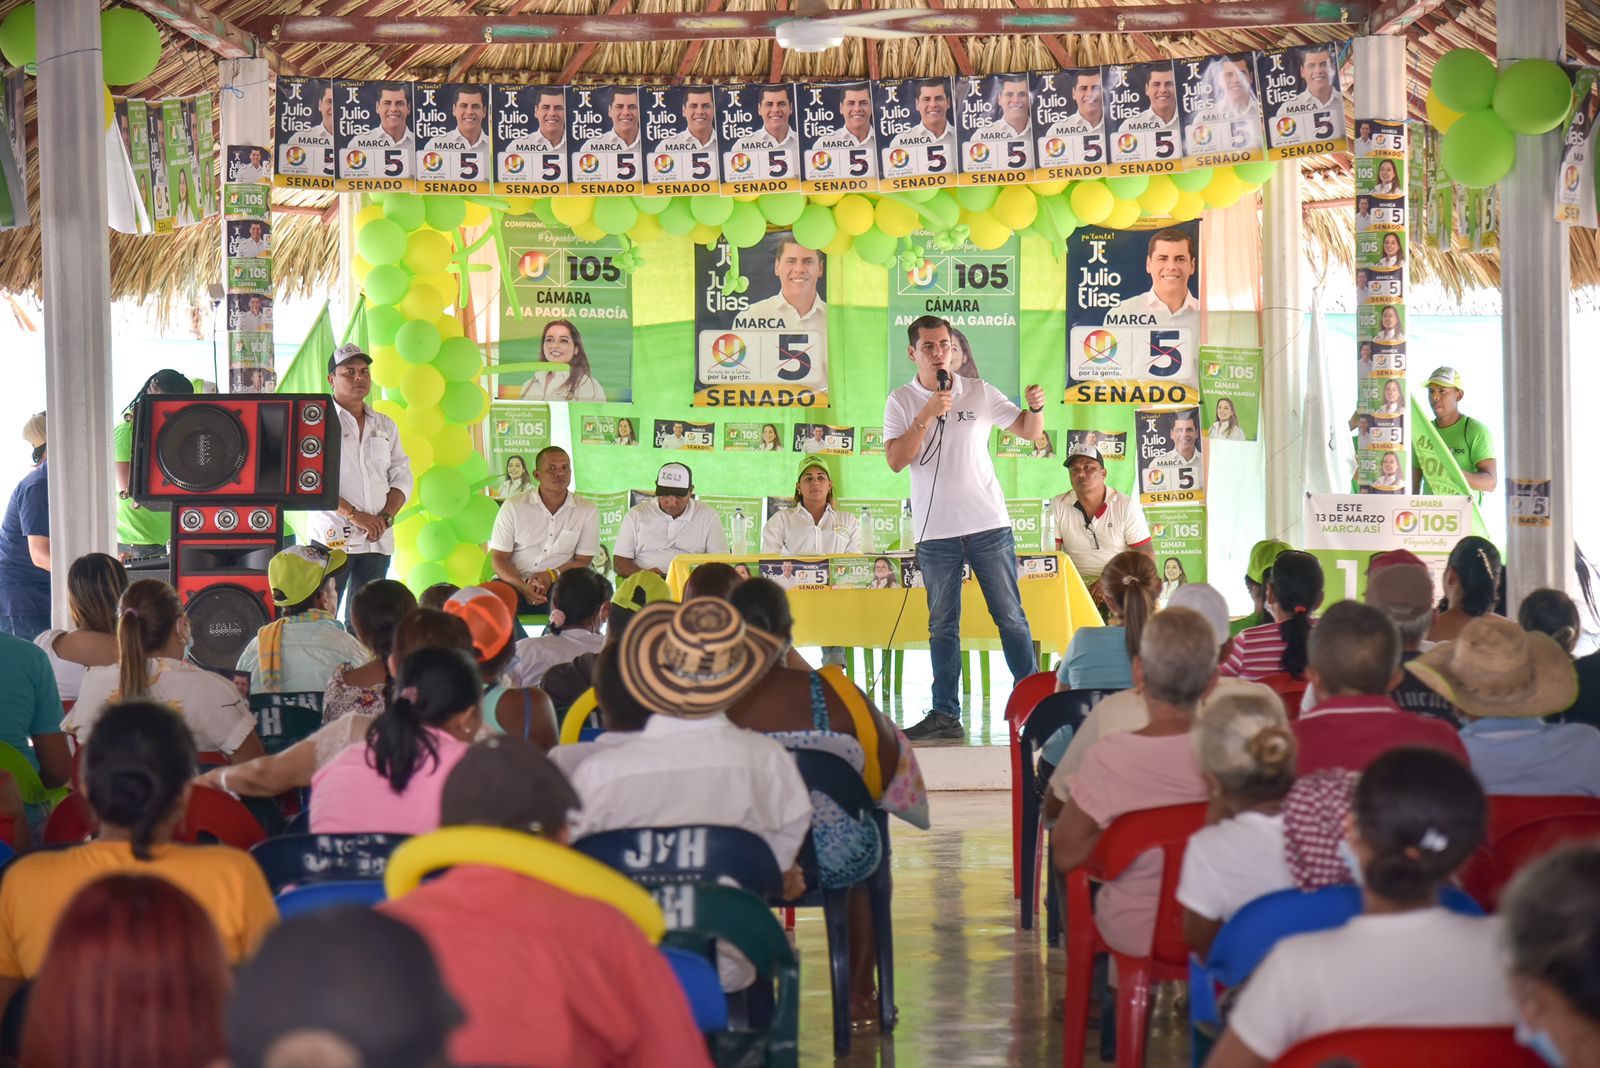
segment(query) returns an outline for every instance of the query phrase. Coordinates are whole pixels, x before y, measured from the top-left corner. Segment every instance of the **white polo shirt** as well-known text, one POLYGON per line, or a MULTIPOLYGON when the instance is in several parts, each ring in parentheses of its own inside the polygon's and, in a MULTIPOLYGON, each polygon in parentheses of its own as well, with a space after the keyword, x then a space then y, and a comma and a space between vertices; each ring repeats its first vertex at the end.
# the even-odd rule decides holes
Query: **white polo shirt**
POLYGON ((639 503, 624 516, 613 550, 613 556, 627 557, 642 569, 657 569, 665 573, 677 556, 683 554, 727 553, 729 548, 718 512, 701 502, 693 499, 680 517, 674 519, 661 510, 655 498, 639 503))
MULTIPOLYGON (((358 510, 372 514, 382 511, 390 488, 398 488, 410 499, 413 489, 413 475, 394 420, 364 405, 364 425, 359 430, 355 416, 329 398, 340 422, 341 446, 338 494, 358 510)), ((362 531, 335 511, 311 512, 312 538, 331 548, 340 548, 349 553, 394 553, 394 536, 392 529, 386 530, 377 542, 370 541, 362 531)))
POLYGON ((502 504, 488 542, 489 550, 512 553, 512 566, 523 576, 558 567, 578 555, 594 557, 599 550, 598 513, 594 504, 570 491, 559 508, 551 513, 535 489, 525 495, 502 504))
POLYGON ((1067 554, 1086 583, 1096 580, 1112 558, 1123 551, 1148 545, 1152 539, 1145 516, 1137 500, 1107 486, 1105 501, 1095 514, 1087 518, 1078 506, 1075 491, 1069 491, 1050 499, 1050 515, 1057 549, 1067 554))
MULTIPOLYGON (((932 454, 928 450, 941 431, 937 424, 930 425, 923 439, 923 447, 906 469, 910 474, 915 541, 955 538, 1011 525, 1004 494, 997 480, 989 448, 992 427, 1010 428, 1022 411, 996 388, 985 382, 956 375, 952 382, 953 402, 942 431, 942 442, 932 454), (925 453, 930 454, 926 464, 919 462, 925 453)), ((884 418, 884 438, 889 442, 907 434, 933 392, 914 379, 891 393, 887 399, 884 418)))
POLYGON ((814 521, 803 505, 797 505, 777 511, 765 524, 762 535, 762 554, 813 555, 863 552, 859 517, 835 510, 831 505, 825 507, 820 521, 814 521))

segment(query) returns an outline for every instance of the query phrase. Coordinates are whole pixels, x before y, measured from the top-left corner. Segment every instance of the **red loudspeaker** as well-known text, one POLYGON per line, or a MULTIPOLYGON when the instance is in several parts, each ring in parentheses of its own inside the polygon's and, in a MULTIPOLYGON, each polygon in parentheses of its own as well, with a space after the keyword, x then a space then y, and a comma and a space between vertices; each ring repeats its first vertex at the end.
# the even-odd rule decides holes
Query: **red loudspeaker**
POLYGON ((332 398, 323 394, 215 394, 178 397, 148 396, 135 409, 130 495, 142 505, 162 510, 198 497, 214 502, 269 504, 311 510, 337 508, 341 433, 332 398))
POLYGON ((171 579, 189 618, 193 636, 192 659, 204 668, 231 674, 244 647, 256 636, 258 629, 276 616, 266 570, 272 557, 282 549, 280 508, 273 505, 222 506, 181 504, 173 509, 171 579))

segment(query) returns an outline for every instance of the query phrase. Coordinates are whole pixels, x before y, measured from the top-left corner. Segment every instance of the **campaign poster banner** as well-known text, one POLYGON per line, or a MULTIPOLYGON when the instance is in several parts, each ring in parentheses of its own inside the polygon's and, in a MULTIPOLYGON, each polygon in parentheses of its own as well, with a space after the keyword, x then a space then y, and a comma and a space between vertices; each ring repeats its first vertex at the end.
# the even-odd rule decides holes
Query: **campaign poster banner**
POLYGON ((1553 523, 1551 504, 1552 479, 1508 479, 1508 521, 1512 526, 1549 528, 1553 523))
POLYGON ((911 238, 928 250, 921 266, 915 270, 891 270, 887 320, 889 381, 895 381, 905 372, 906 329, 916 318, 933 313, 950 321, 953 341, 961 353, 961 361, 950 369, 956 376, 985 380, 1018 404, 1021 397, 1019 342, 1020 299, 1019 292, 1020 237, 1014 235, 996 250, 984 250, 966 241, 945 252, 936 247, 930 234, 919 232, 911 238))
POLYGON ((1349 147, 1345 124, 1345 109, 1338 67, 1338 45, 1325 43, 1258 52, 1256 56, 1256 81, 1260 89, 1266 128, 1267 159, 1276 160, 1344 151, 1349 147))
MULTIPOLYGON (((145 115, 150 177, 150 218, 156 233, 170 233, 173 228, 172 198, 166 161, 166 143, 164 110, 159 101, 143 101, 142 105, 145 115)), ((229 150, 229 172, 231 181, 266 182, 270 180, 270 166, 265 150, 255 146, 245 147, 229 150), (235 161, 240 155, 250 163, 248 168, 235 161), (246 175, 242 177, 231 177, 236 174, 246 175)))
POLYGON ((958 185, 966 186, 1025 183, 1030 180, 1034 167, 1031 90, 1029 74, 1021 73, 958 77, 955 82, 958 93, 955 116, 960 150, 958 185))
POLYGON ((862 538, 862 552, 867 554, 890 551, 899 548, 901 544, 899 527, 902 502, 897 499, 837 499, 835 506, 839 512, 857 516, 862 538))
POLYGON ((1183 154, 1174 63, 1167 61, 1108 66, 1105 70, 1109 85, 1108 118, 1111 130, 1109 173, 1130 175, 1171 173, 1177 170, 1183 154))
POLYGON ((534 490, 533 474, 537 452, 551 444, 550 408, 544 404, 505 403, 496 401, 490 404, 487 440, 489 469, 500 476, 500 481, 489 489, 490 497, 506 499, 534 490))
POLYGON ((171 201, 172 222, 175 229, 201 224, 207 213, 200 189, 197 153, 197 116, 193 97, 187 98, 171 98, 161 101, 166 142, 165 152, 171 201))
POLYGON ((645 104, 644 131, 645 182, 650 192, 657 195, 707 195, 717 193, 720 187, 720 160, 714 87, 705 85, 653 85, 642 88, 645 104))
POLYGON ((507 216, 502 221, 502 237, 509 260, 517 266, 513 283, 501 296, 498 362, 504 365, 544 362, 568 365, 566 371, 512 369, 496 374, 496 397, 536 401, 625 402, 632 398, 632 277, 615 264, 622 251, 621 237, 607 236, 593 242, 584 241, 565 228, 549 228, 536 218, 507 216))
POLYGON ((491 95, 494 160, 493 191, 498 194, 539 197, 561 195, 568 191, 566 92, 562 86, 540 85, 504 86, 496 85, 491 95))
POLYGON ((623 491, 593 493, 580 490, 581 495, 595 505, 598 515, 600 549, 590 566, 602 574, 613 575, 612 550, 619 532, 621 524, 627 512, 632 506, 631 496, 633 491, 623 491))
POLYGON ((204 93, 186 99, 186 108, 192 108, 197 164, 195 173, 202 216, 209 217, 220 214, 219 174, 215 164, 217 115, 212 94, 204 93))
POLYGON ((1055 438, 1049 430, 1043 430, 1038 438, 1031 440, 1016 436, 1003 429, 997 428, 994 454, 996 458, 1014 459, 1019 458, 1052 458, 1056 456, 1055 438))
POLYGON ((886 192, 954 186, 957 174, 957 136, 951 112, 952 90, 949 78, 915 78, 898 80, 881 80, 873 83, 877 139, 880 154, 879 185, 886 192))
POLYGON ((1158 574, 1163 582, 1158 602, 1163 608, 1174 591, 1183 584, 1206 581, 1206 517, 1204 508, 1196 506, 1176 506, 1153 509, 1148 517, 1158 574))
POLYGON ((454 83, 418 83, 414 91, 416 111, 414 126, 417 145, 417 191, 423 193, 464 194, 488 194, 493 188, 493 151, 489 127, 490 87, 486 85, 454 83))
POLYGON ((1066 433, 1068 440, 1062 456, 1067 455, 1071 449, 1082 446, 1092 447, 1098 449, 1106 463, 1127 459, 1127 432, 1109 432, 1093 429, 1069 429, 1066 433))
POLYGON ((127 152, 134 181, 150 229, 140 232, 154 232, 156 219, 149 118, 146 102, 139 99, 117 99, 114 109, 121 139, 127 152))
POLYGON ((1244 51, 1214 57, 1176 60, 1184 154, 1189 167, 1206 167, 1260 161, 1265 158, 1263 122, 1260 100, 1254 82, 1254 53, 1244 51))
POLYGON ((1054 553, 1033 555, 1019 555, 1017 560, 1019 581, 1041 580, 1055 578, 1060 572, 1060 557, 1054 553))
POLYGON ((273 185, 284 188, 333 189, 335 176, 335 129, 334 84, 332 79, 279 75, 274 99, 275 163, 273 185))
POLYGON ((786 428, 778 423, 742 422, 724 423, 722 450, 736 452, 784 452, 784 442, 788 440, 786 428))
POLYGON ((855 427, 817 423, 799 423, 794 426, 793 451, 805 454, 848 455, 854 453, 855 427))
POLYGON ((733 267, 728 244, 721 239, 712 247, 695 247, 696 407, 828 407, 828 344, 825 255, 797 243, 789 231, 769 233, 758 245, 740 251, 739 268, 750 283, 746 293, 726 293, 723 283, 733 267))
POLYGON ((1037 498, 1007 499, 1006 506, 1014 537, 1017 552, 1040 552, 1047 548, 1045 540, 1046 523, 1044 501, 1037 498))
POLYGON ((717 513, 732 553, 737 556, 760 552, 760 527, 763 503, 761 498, 756 496, 701 495, 696 498, 717 513))
POLYGON ((721 192, 728 196, 797 191, 801 188, 799 139, 793 124, 796 109, 793 83, 736 83, 717 87, 719 139, 722 153, 721 192))
POLYGON ((566 99, 567 110, 570 192, 575 195, 638 195, 644 191, 640 89, 631 85, 586 85, 568 87, 566 99))
POLYGON ((1198 350, 1201 375, 1200 389, 1207 415, 1206 437, 1211 440, 1254 441, 1258 439, 1260 420, 1263 356, 1263 349, 1256 347, 1203 346, 1198 350))
POLYGON ((413 84, 405 82, 360 81, 337 80, 334 85, 336 115, 334 188, 339 191, 413 191, 416 186, 416 159, 413 120, 413 84))
POLYGON ((1418 553, 1448 553, 1459 539, 1473 532, 1470 499, 1464 496, 1429 496, 1403 495, 1393 498, 1346 494, 1307 494, 1305 505, 1305 541, 1307 550, 1345 550, 1371 553, 1402 549, 1418 553))
POLYGON ((879 426, 864 426, 860 428, 861 436, 859 449, 860 455, 886 455, 886 443, 883 428, 879 426))
POLYGON ((1105 117, 1105 98, 1102 67, 1091 67, 1034 73, 1029 77, 1033 106, 1032 126, 1036 137, 1037 168, 1032 179, 1041 182, 1102 176, 1106 174, 1109 159, 1105 117))
POLYGON ((1197 406, 1167 410, 1140 409, 1135 418, 1140 496, 1141 504, 1152 505, 1203 503, 1205 499, 1205 442, 1202 435, 1200 411, 1197 406))
MULTIPOLYGON (((26 75, 23 70, 16 70, 5 76, 0 86, 0 194, 4 195, 0 208, 0 228, 10 228, 28 225, 31 221, 31 211, 27 185, 27 153, 25 113, 26 75)), ((131 130, 124 117, 124 105, 120 101, 114 109, 122 123, 122 138, 125 145, 129 142, 131 130)))
POLYGON ((608 445, 631 447, 641 445, 633 417, 585 413, 580 416, 578 440, 580 445, 608 445))
POLYGON ((1082 226, 1068 238, 1068 323, 1065 401, 1069 404, 1193 405, 1198 401, 1200 316, 1197 272, 1199 227, 1196 221, 1152 231, 1119 231, 1082 226))
POLYGON ((778 560, 763 560, 759 562, 759 575, 776 583, 786 589, 824 589, 828 586, 831 562, 827 559, 810 559, 786 558, 778 560))
MULTIPOLYGON (((880 562, 870 557, 849 556, 832 558, 829 562, 830 578, 830 587, 836 589, 865 589, 874 588, 875 571, 880 562)), ((882 568, 886 585, 881 588, 889 588, 887 583, 896 582, 898 577, 890 561, 882 558, 882 568)))
POLYGON ((809 193, 862 192, 876 189, 878 184, 878 156, 876 143, 871 83, 866 81, 831 83, 809 83, 798 86, 800 113, 799 133, 802 164, 802 190, 809 193))
POLYGON ((1563 124, 1561 159, 1557 172, 1557 186, 1555 192, 1555 217, 1557 221, 1593 228, 1597 226, 1596 191, 1594 167, 1594 135, 1597 116, 1600 116, 1600 72, 1593 68, 1568 68, 1574 82, 1573 93, 1574 105, 1563 124))
POLYGON ((666 450, 711 451, 715 448, 715 427, 713 423, 676 420, 654 420, 651 440, 656 448, 666 450))

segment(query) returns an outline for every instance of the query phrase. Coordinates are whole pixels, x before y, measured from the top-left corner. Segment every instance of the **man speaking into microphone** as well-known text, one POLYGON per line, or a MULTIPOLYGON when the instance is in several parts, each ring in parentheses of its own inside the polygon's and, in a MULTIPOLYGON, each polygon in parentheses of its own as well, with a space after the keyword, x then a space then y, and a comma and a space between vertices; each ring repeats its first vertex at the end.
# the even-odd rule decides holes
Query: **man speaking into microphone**
POLYGON ((1014 540, 1004 496, 996 478, 988 446, 994 425, 1030 441, 1043 431, 1044 391, 1034 383, 1025 387, 1026 413, 986 381, 950 375, 949 366, 960 357, 946 319, 924 314, 908 326, 908 355, 918 371, 911 381, 888 395, 884 419, 887 461, 894 472, 910 468, 914 536, 929 609, 930 650, 934 675, 931 710, 925 719, 905 732, 912 741, 965 738, 958 693, 963 565, 970 565, 997 627, 1014 684, 1037 670, 1031 634, 1021 603, 1014 540))

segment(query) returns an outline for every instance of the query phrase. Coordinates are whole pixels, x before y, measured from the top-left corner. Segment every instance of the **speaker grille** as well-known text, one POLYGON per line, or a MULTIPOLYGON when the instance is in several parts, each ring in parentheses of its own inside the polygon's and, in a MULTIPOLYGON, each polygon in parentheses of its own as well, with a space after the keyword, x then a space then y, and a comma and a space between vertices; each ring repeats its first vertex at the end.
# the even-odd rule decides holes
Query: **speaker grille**
POLYGON ((249 445, 245 428, 236 414, 217 405, 193 404, 180 410, 165 422, 157 434, 155 444, 156 462, 163 476, 174 485, 187 492, 208 492, 218 489, 236 478, 246 462, 249 445))
POLYGON ((259 628, 269 622, 268 612, 257 594, 240 585, 220 584, 202 590, 189 599, 185 611, 190 621, 193 640, 191 655, 196 662, 209 670, 231 672, 236 665, 243 648, 256 636, 259 628))

